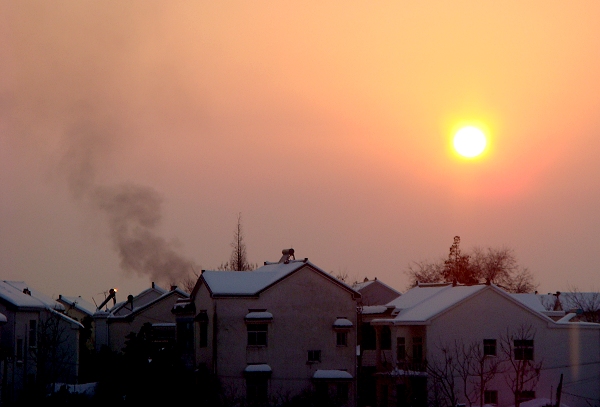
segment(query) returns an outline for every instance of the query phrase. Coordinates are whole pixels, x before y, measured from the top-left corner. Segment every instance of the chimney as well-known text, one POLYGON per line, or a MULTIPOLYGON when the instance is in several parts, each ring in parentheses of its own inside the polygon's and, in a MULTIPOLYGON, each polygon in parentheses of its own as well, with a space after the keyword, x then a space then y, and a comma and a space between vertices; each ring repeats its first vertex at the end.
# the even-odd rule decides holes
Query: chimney
POLYGON ((172 291, 176 290, 178 286, 176 285, 171 285, 170 290, 172 291))
POLYGON ((129 294, 127 298, 127 301, 130 305, 132 311, 133 309, 133 304, 134 296, 131 294, 129 294))
POLYGON ((23 293, 27 295, 31 296, 31 292, 27 287, 23 289, 23 293))
POLYGON ((282 250, 282 256, 279 261, 279 263, 281 263, 288 264, 290 260, 295 260, 294 251, 293 247, 289 249, 286 249, 282 250))

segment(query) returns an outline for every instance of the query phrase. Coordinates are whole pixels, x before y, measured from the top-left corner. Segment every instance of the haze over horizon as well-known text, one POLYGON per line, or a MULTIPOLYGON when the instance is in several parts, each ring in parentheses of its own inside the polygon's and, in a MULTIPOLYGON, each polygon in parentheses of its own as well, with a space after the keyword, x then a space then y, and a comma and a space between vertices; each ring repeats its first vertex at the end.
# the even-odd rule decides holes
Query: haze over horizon
POLYGON ((196 269, 214 269, 229 258, 236 219, 241 212, 249 262, 278 261, 282 249, 290 247, 326 271, 345 272, 352 278, 375 277, 402 291, 410 284, 404 272, 410 262, 446 256, 454 235, 460 235, 463 251, 476 246, 513 248, 520 264, 533 273, 541 291, 598 290, 600 231, 600 161, 600 3, 589 1, 575 3, 535 2, 370 3, 366 2, 116 2, 57 1, 52 3, 0 0, 0 279, 24 281, 48 295, 80 295, 98 300, 110 287, 118 287, 120 299, 139 292, 166 274, 177 281, 192 263, 196 269), (484 158, 463 160, 451 152, 451 134, 461 123, 480 123, 487 129, 489 146, 484 158))

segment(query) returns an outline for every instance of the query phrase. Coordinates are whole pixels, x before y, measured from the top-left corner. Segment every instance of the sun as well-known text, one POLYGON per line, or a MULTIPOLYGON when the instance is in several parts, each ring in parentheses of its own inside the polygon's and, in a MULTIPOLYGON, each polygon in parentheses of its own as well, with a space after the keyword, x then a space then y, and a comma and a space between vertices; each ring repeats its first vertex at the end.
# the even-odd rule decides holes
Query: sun
POLYGON ((467 126, 458 130, 454 136, 453 143, 455 149, 457 153, 466 158, 474 158, 480 155, 485 150, 487 142, 485 134, 479 128, 472 126, 467 126))

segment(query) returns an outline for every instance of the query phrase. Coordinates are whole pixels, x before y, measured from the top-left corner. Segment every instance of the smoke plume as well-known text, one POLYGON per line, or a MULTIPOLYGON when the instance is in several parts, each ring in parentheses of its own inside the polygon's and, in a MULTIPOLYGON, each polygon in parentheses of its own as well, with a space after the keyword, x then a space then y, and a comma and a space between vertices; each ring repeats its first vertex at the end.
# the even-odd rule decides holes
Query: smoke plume
POLYGON ((108 186, 96 184, 96 167, 103 156, 110 152, 113 138, 106 127, 101 131, 90 123, 76 127, 65 139, 65 149, 60 165, 61 172, 65 175, 74 198, 88 202, 93 210, 102 212, 107 219, 110 237, 114 247, 120 258, 121 268, 125 271, 149 276, 153 280, 167 283, 182 282, 191 275, 194 265, 192 261, 178 254, 176 243, 167 241, 156 233, 162 218, 162 197, 154 188, 128 183, 108 186))

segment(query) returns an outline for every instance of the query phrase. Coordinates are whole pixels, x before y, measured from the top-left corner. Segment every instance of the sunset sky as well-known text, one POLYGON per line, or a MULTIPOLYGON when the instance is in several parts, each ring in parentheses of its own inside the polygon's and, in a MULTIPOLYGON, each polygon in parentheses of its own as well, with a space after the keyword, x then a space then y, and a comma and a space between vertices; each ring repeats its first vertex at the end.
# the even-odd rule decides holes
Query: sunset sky
POLYGON ((405 271, 410 262, 445 257, 455 235, 460 235, 463 250, 476 246, 513 248, 520 264, 530 269, 543 292, 600 289, 600 2, 518 1, 385 2, 349 1, 204 1, 0 1, 0 280, 23 280, 49 295, 79 295, 99 301, 110 287, 119 287, 119 298, 138 293, 163 275, 140 264, 124 264, 117 248, 125 234, 139 233, 151 241, 150 255, 165 250, 176 279, 182 275, 181 264, 193 263, 197 269, 214 269, 229 258, 237 215, 241 213, 250 262, 278 261, 282 249, 291 247, 326 271, 347 272, 351 279, 378 278, 402 291, 409 283, 405 271), (451 151, 453 132, 466 123, 479 125, 488 135, 488 148, 481 158, 465 160, 451 151))

